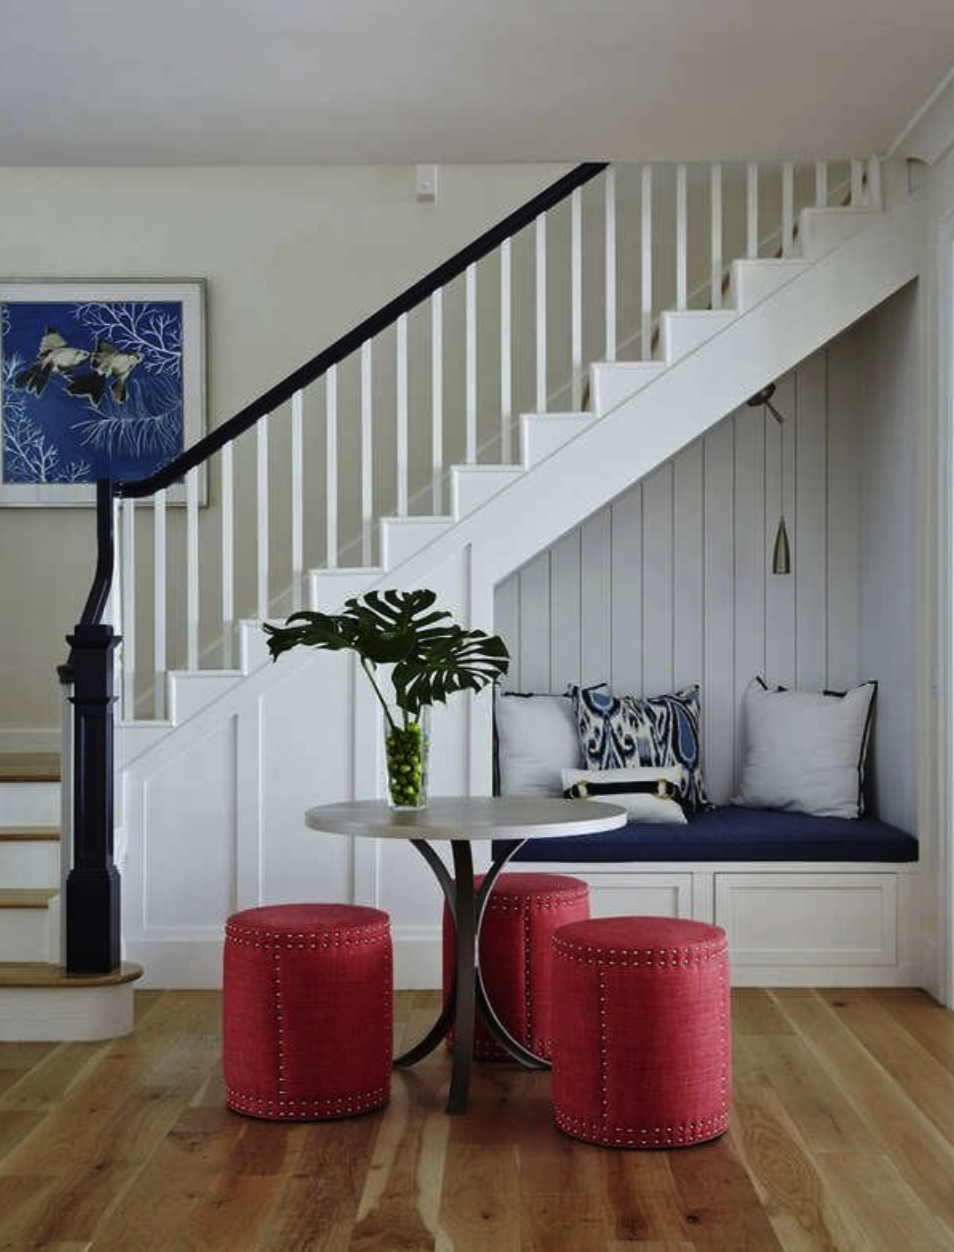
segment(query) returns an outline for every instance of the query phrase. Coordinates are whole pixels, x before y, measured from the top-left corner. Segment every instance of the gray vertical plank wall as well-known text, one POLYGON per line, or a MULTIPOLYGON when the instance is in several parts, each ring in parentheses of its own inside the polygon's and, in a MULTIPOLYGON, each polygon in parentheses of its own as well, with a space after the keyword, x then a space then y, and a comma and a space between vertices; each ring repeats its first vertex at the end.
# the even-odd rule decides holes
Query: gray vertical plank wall
MULTIPOLYGON (((892 649, 881 633, 865 645, 862 594, 888 572, 862 566, 880 558, 864 553, 863 530, 872 530, 861 474, 862 461, 889 464, 902 434, 897 419, 871 414, 858 383, 869 334, 861 325, 810 358, 778 383, 775 403, 788 420, 781 429, 763 410, 745 405, 498 587, 496 627, 513 646, 515 661, 505 685, 512 690, 562 691, 568 682, 608 682, 615 693, 658 694, 696 681, 702 685, 704 765, 712 798, 725 803, 735 788, 743 749, 742 694, 755 674, 788 687, 840 689, 869 677, 885 679, 876 716, 891 719, 899 702, 913 701, 913 682, 891 681, 892 649), (771 574, 772 547, 782 509, 791 541, 793 572, 789 577, 771 574)), ((878 790, 887 795, 894 774, 911 773, 914 746, 900 751, 896 736, 881 734, 893 752, 877 764, 878 790)), ((885 817, 913 829, 915 800, 904 787, 885 817)), ((894 493, 914 499, 913 471, 894 493)), ((905 726, 913 719, 913 706, 898 711, 905 726)))

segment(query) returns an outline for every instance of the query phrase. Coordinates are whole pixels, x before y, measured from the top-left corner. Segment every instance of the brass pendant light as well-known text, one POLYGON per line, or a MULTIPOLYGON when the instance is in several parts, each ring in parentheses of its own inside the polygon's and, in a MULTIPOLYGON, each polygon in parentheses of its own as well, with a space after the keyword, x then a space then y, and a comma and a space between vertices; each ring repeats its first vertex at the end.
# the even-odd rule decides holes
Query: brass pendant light
POLYGON ((754 407, 761 405, 772 415, 779 427, 779 488, 782 506, 773 548, 772 571, 773 575, 789 575, 791 571, 791 552, 784 515, 784 476, 783 463, 784 441, 782 428, 785 419, 772 402, 776 387, 774 383, 770 383, 750 398, 747 403, 754 407))

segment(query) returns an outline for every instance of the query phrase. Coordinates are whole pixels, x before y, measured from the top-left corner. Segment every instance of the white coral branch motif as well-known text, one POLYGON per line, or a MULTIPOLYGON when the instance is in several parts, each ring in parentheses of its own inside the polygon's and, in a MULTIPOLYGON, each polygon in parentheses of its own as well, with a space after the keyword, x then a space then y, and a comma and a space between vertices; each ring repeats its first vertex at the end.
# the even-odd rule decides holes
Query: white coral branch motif
POLYGON ((127 303, 110 302, 77 304, 72 313, 96 338, 107 340, 122 352, 141 354, 143 370, 155 375, 169 374, 178 377, 181 372, 182 345, 181 322, 176 315, 159 304, 127 303))

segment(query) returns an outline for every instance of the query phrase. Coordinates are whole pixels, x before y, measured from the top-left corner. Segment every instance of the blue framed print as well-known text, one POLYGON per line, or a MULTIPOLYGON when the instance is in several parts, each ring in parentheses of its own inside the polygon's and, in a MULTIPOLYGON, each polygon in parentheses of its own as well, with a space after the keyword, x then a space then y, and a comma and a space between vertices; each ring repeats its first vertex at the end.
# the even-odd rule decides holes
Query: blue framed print
MULTIPOLYGON (((202 280, 0 280, 0 505, 92 505, 96 479, 137 480, 155 473, 199 438, 205 429, 204 284, 202 280)), ((169 488, 169 502, 184 501, 184 485, 169 488)))

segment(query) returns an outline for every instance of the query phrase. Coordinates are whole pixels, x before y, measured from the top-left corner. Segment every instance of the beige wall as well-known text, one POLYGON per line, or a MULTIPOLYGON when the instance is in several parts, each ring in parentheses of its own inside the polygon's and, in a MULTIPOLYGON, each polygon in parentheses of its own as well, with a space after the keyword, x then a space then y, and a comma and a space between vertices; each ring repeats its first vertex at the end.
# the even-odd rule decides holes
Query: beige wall
MULTIPOLYGON (((215 426, 558 175, 564 166, 442 166, 439 203, 416 202, 413 169, 405 166, 300 168, 104 169, 0 169, 0 272, 6 277, 131 277, 199 276, 207 278, 209 423, 215 426)), ((9 732, 54 728, 60 717, 54 667, 64 656, 63 637, 78 617, 93 570, 93 512, 88 509, 4 509, 0 509, 0 658, 0 738, 13 745, 9 732)))

